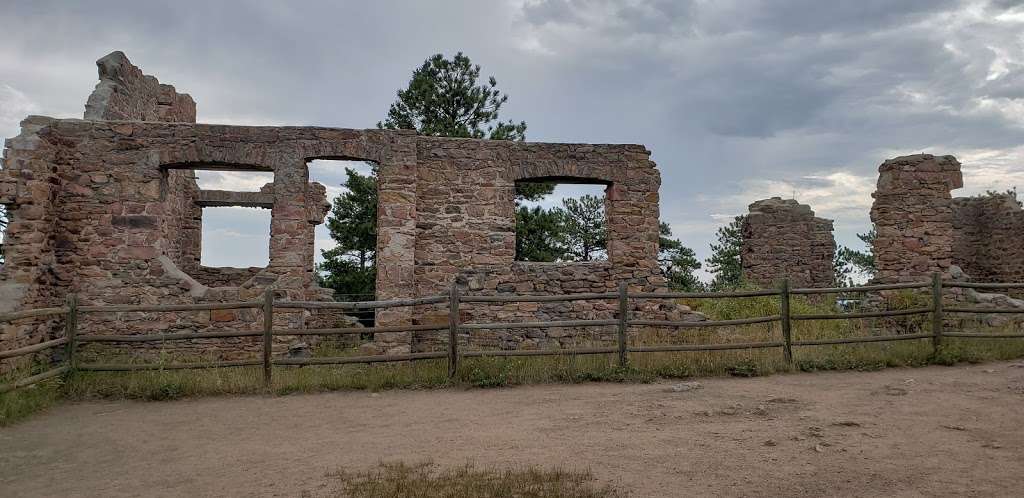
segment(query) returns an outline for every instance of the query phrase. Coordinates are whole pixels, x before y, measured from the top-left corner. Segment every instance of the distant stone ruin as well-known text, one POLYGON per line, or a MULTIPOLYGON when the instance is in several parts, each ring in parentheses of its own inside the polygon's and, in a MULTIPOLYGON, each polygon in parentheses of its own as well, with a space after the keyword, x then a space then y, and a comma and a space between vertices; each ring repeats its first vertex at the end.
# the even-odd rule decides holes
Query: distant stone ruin
POLYGON ((933 156, 928 153, 894 158, 886 161, 879 168, 879 179, 870 216, 877 230, 874 246, 879 282, 919 281, 933 272, 939 272, 948 277, 954 274, 980 282, 1024 282, 1024 247, 1020 242, 1024 227, 1024 212, 1011 194, 953 198, 950 191, 963 187, 961 164, 952 156, 933 156))
POLYGON ((870 215, 877 233, 873 246, 877 270, 876 281, 884 283, 919 281, 935 272, 948 273, 953 261, 953 204, 950 190, 964 186, 959 162, 952 156, 933 156, 928 153, 887 159, 879 168, 879 176, 870 215))
POLYGON ((743 276, 745 280, 766 287, 777 287, 783 279, 789 279, 791 287, 831 287, 835 284, 833 261, 836 249, 832 220, 817 218, 809 206, 792 199, 773 198, 755 201, 751 204, 743 226, 743 244, 741 254, 743 276))
MULTIPOLYGON (((550 294, 615 290, 624 281, 635 291, 666 291, 657 260, 660 175, 644 146, 534 143, 426 137, 404 130, 235 126, 195 124, 195 102, 132 65, 122 52, 114 52, 98 61, 100 82, 86 104, 85 120, 30 116, 23 121, 20 135, 6 141, 0 178, 0 202, 7 206, 10 219, 5 246, 7 263, 0 272, 0 311, 60 305, 68 293, 75 293, 83 305, 124 304, 185 304, 258 299, 268 286, 279 300, 331 300, 331 291, 318 287, 314 272, 313 229, 327 213, 324 186, 308 180, 307 162, 317 159, 363 160, 378 165, 377 299, 445 294, 453 281, 473 294, 550 294), (609 259, 584 263, 532 263, 515 261, 514 191, 517 180, 567 180, 605 185, 609 259), (249 206, 271 210, 269 264, 264 268, 209 268, 199 263, 203 206, 249 206), (199 190, 194 170, 274 172, 274 180, 257 193, 199 190)), ((258 329, 261 311, 246 309, 191 313, 90 313, 78 322, 81 333, 134 334, 219 329, 258 329)), ((464 307, 465 320, 612 318, 618 312, 614 303, 529 303, 464 307)), ((515 329, 474 334, 471 340, 504 348, 557 347, 577 340, 570 331, 515 329)), ((430 323, 447 319, 447 311, 424 307, 377 311, 378 326, 430 323)), ((54 323, 34 325, 7 324, 0 336, 0 350, 45 340, 54 323)), ((432 348, 431 339, 404 333, 378 333, 371 346, 379 352, 397 353, 432 348)), ((344 319, 335 315, 293 309, 275 313, 275 327, 307 328, 344 319)), ((691 312, 683 305, 661 305, 647 311, 647 318, 676 319, 691 312)), ((223 341, 193 340, 190 345, 204 352, 223 346, 223 341)), ((228 344, 224 351, 240 351, 239 344, 228 344)))

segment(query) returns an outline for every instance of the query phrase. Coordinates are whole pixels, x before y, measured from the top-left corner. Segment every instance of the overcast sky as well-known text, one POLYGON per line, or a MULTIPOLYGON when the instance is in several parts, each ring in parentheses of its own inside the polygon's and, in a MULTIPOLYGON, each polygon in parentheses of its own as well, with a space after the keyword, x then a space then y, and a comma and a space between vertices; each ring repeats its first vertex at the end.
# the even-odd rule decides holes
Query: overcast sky
MULTIPOLYGON (((625 2, 568 0, 410 2, 254 2, 178 1, 149 6, 141 2, 63 2, 7 0, 3 9, 4 31, 0 47, 0 135, 13 136, 27 113, 78 118, 96 81, 95 60, 113 50, 123 50, 137 66, 195 97, 200 122, 261 125, 282 124, 365 128, 384 118, 396 90, 408 81, 412 69, 433 53, 464 52, 510 96, 501 118, 527 121, 529 141, 639 143, 650 148, 662 174, 662 218, 686 244, 706 258, 715 229, 755 200, 771 196, 793 197, 812 206, 819 216, 834 218, 838 243, 860 247, 854 233, 866 231, 877 166, 887 157, 920 152, 956 155, 964 165, 965 195, 1024 184, 1024 1, 882 0, 835 1, 811 0, 638 0, 625 2)), ((243 234, 248 226, 227 215, 210 228, 243 234)), ((249 257, 253 244, 236 244, 222 252, 249 257)), ((322 167, 321 181, 339 183, 344 176, 322 167)))

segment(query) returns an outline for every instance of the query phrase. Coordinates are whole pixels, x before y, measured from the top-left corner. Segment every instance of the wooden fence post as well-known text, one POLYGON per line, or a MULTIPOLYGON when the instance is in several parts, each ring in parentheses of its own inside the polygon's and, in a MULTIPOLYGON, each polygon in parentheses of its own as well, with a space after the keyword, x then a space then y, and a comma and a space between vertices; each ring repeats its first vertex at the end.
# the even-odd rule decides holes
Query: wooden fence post
POLYGON ((628 363, 627 343, 628 327, 628 287, 625 281, 619 283, 619 315, 618 332, 618 367, 625 368, 628 363))
POLYGON ((75 357, 76 353, 76 340, 78 315, 77 296, 73 293, 69 293, 66 297, 66 305, 68 309, 66 316, 66 324, 65 337, 67 338, 66 353, 66 362, 73 372, 77 364, 75 357))
POLYGON ((793 361, 792 348, 791 325, 790 296, 790 283, 788 278, 782 280, 780 291, 781 296, 780 309, 781 325, 784 343, 784 358, 787 364, 791 365, 793 361))
POLYGON ((272 364, 271 360, 272 354, 273 309, 274 294, 272 287, 265 288, 263 304, 264 325, 263 336, 263 359, 264 383, 266 387, 270 387, 272 379, 272 364))
POLYGON ((942 344, 943 320, 942 285, 942 274, 936 271, 932 276, 932 295, 933 303, 932 322, 933 348, 937 354, 942 344))
POLYGON ((459 357, 458 352, 458 334, 460 321, 459 298, 459 291, 457 283, 453 282, 450 289, 449 298, 449 330, 448 353, 448 373, 449 379, 453 379, 457 373, 459 357))

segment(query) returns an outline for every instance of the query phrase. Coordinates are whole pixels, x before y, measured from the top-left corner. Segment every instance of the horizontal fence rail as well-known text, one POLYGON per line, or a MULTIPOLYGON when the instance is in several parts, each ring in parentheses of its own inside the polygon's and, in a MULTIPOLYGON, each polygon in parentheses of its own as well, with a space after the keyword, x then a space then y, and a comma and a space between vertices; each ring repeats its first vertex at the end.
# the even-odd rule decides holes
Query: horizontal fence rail
POLYGON ((68 312, 68 308, 41 308, 17 312, 4 313, 0 313, 0 322, 8 322, 23 319, 66 314, 68 312))
POLYGON ((753 290, 751 291, 741 291, 709 293, 701 292, 661 292, 639 293, 628 293, 627 297, 631 298, 646 299, 691 299, 714 298, 735 298, 750 297, 771 296, 780 295, 780 290, 753 290))
POLYGON ((39 318, 64 318, 65 334, 61 337, 1 352, 0 360, 20 357, 55 348, 65 348, 64 360, 53 368, 0 386, 1 394, 75 371, 112 372, 197 369, 263 366, 264 381, 269 387, 274 366, 285 367, 381 363, 447 359, 449 376, 456 375, 459 361, 464 358, 599 355, 617 354, 619 365, 626 366, 629 354, 782 348, 786 362, 792 362, 792 348, 817 346, 931 339, 937 349, 944 337, 998 339, 1024 338, 1024 333, 993 333, 943 330, 944 313, 1024 314, 1024 308, 976 308, 942 305, 942 289, 949 288, 990 289, 994 290, 1024 288, 1024 283, 978 283, 951 281, 943 282, 936 273, 930 281, 834 288, 791 288, 786 280, 778 289, 744 290, 725 292, 629 292, 625 284, 620 284, 617 292, 607 292, 549 295, 462 295, 454 284, 448 294, 415 298, 338 302, 304 301, 275 301, 272 289, 267 289, 260 300, 216 303, 117 305, 78 305, 75 295, 69 295, 64 306, 0 313, 0 323, 39 318), (184 363, 138 364, 78 364, 76 356, 77 345, 85 343, 154 343, 247 337, 262 339, 262 358, 184 363), (77 330, 79 313, 186 312, 260 308, 263 316, 262 326, 247 330, 214 330, 202 332, 172 332, 133 335, 101 334, 78 335, 77 330), (447 332, 446 351, 357 356, 292 358, 272 356, 273 337, 332 336, 415 332, 447 332), (616 327, 617 344, 613 346, 530 350, 459 350, 459 336, 487 330, 612 327, 616 327), (328 309, 354 312, 430 305, 447 305, 448 320, 437 323, 356 327, 310 328, 306 329, 274 328, 273 319, 275 311, 328 309), (751 298, 772 297, 779 299, 780 314, 767 316, 725 320, 653 320, 630 316, 630 300, 751 298), (608 319, 580 319, 489 323, 461 323, 460 304, 553 303, 573 301, 617 301, 617 317, 608 319), (793 314, 790 307, 791 295, 843 294, 928 288, 933 299, 931 306, 904 309, 820 314, 793 314), (672 330, 738 326, 775 323, 781 324, 782 340, 693 344, 629 345, 628 339, 630 327, 648 327, 672 330), (820 320, 847 320, 910 316, 931 314, 930 331, 908 334, 794 340, 791 332, 792 322, 820 320))
POLYGON ((309 301, 283 301, 274 303, 275 308, 328 309, 350 310, 355 309, 371 309, 412 306, 434 304, 447 302, 449 296, 434 296, 422 298, 375 301, 351 302, 331 302, 309 301))
POLYGON ((789 316, 791 320, 821 320, 854 319, 901 316, 924 314, 930 313, 935 310, 931 307, 920 307, 901 310, 889 310, 873 312, 840 313, 836 314, 806 314, 802 315, 798 314, 789 316))
POLYGON ((591 300, 601 300, 618 299, 619 295, 616 293, 582 293, 578 294, 558 295, 507 295, 485 296, 460 296, 460 301, 464 303, 497 303, 520 302, 553 302, 568 301, 591 300))
POLYGON ((827 294, 842 293, 873 292, 891 290, 913 289, 931 287, 933 282, 927 281, 922 282, 917 282, 894 284, 888 284, 831 288, 797 288, 790 290, 790 294, 806 295, 811 294, 827 294))
POLYGON ((725 320, 711 321, 713 320, 695 321, 674 321, 652 320, 627 320, 628 325, 681 328, 700 328, 709 327, 732 326, 763 323, 777 322, 781 320, 780 314, 771 316, 741 319, 725 320))
POLYGON ((1024 289, 1024 283, 976 283, 968 282, 951 281, 947 282, 943 282, 943 287, 948 288, 963 288, 986 289, 1017 289, 1019 288, 1024 289))
POLYGON ((951 313, 981 313, 986 314, 990 313, 1003 314, 1009 313, 1012 314, 1024 314, 1024 309, 1018 308, 974 308, 952 307, 947 307, 944 311, 951 313))

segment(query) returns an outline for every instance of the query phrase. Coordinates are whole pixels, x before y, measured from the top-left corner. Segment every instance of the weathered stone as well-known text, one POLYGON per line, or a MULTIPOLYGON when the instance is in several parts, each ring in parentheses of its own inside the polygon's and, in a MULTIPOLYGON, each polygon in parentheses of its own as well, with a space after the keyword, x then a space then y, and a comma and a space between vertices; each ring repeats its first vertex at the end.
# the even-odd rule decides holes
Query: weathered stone
POLYGON ((793 287, 831 287, 835 283, 833 264, 836 246, 832 233, 833 221, 815 217, 811 208, 792 199, 784 200, 778 197, 752 202, 743 227, 743 243, 741 251, 741 259, 744 279, 768 287, 777 286, 782 279, 788 278, 793 287))
MULTIPOLYGON (((0 306, 23 308, 59 305, 69 291, 77 294, 82 304, 168 304, 259 299, 265 287, 273 287, 276 300, 325 300, 331 294, 317 286, 313 268, 313 230, 329 209, 323 185, 308 182, 307 161, 318 158, 349 158, 376 162, 378 169, 377 299, 443 294, 456 281, 481 294, 524 292, 540 294, 613 291, 623 281, 634 291, 663 291, 666 285, 657 264, 659 174, 644 146, 533 143, 424 137, 407 130, 357 130, 310 127, 262 127, 195 124, 192 100, 144 74, 118 52, 99 60, 101 81, 88 103, 85 121, 33 117, 24 121, 21 135, 7 142, 0 178, 0 200, 9 201, 10 224, 5 245, 7 264, 0 273, 0 306), (537 264, 515 262, 514 183, 537 178, 565 178, 607 185, 608 262, 537 264), (200 266, 202 206, 234 203, 271 209, 270 260, 266 268, 212 268, 200 266), (196 186, 194 169, 212 168, 240 171, 273 171, 275 180, 256 193, 202 191, 196 186)), ((80 332, 128 334, 216 328, 259 329, 261 310, 203 313, 136 313, 123 316, 85 315, 80 321, 80 332)), ((616 317, 618 306, 613 300, 582 305, 559 303, 472 307, 464 318, 469 321, 513 321, 616 317)), ((605 330, 497 331, 471 335, 475 344, 497 347, 544 347, 614 341, 614 327, 605 330)), ((438 347, 437 334, 378 333, 372 350, 394 354, 438 347)), ((445 315, 444 305, 377 310, 376 325, 413 324, 445 315)), ((336 312, 275 311, 274 327, 291 328, 341 321, 336 312)), ((256 338, 237 341, 191 341, 180 346, 205 351, 220 346, 224 355, 245 355, 260 345, 256 338)), ((635 311, 653 319, 702 318, 675 304, 635 303, 635 311)), ((0 344, 1 349, 44 338, 56 331, 50 322, 0 344)))
POLYGON ((929 153, 887 159, 879 168, 879 177, 870 214, 877 233, 873 246, 877 270, 876 281, 883 282, 920 281, 935 271, 947 273, 952 264, 953 226, 953 202, 949 191, 963 186, 959 162, 952 156, 934 156, 929 153))

